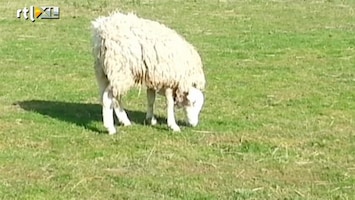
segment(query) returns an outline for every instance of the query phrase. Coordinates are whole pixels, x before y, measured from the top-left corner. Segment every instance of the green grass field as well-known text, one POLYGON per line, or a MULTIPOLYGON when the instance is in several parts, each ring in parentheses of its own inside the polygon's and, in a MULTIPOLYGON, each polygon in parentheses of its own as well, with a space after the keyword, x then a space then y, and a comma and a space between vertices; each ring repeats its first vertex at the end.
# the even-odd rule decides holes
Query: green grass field
MULTIPOLYGON (((203 0, 174 1, 160 0, 92 1, 88 0, 40 1, 16 1, 0 0, 0 129, 0 199, 196 199, 294 199, 321 200, 330 199, 349 200, 355 197, 355 0, 247 0, 233 1, 203 0), (145 116, 146 102, 145 91, 133 90, 124 98, 125 107, 135 126, 118 128, 119 134, 112 136, 107 135, 101 121, 101 114, 91 52, 90 21, 115 9, 127 12, 133 11, 142 17, 159 21, 176 30, 197 48, 203 59, 207 79, 206 102, 201 114, 199 127, 193 128, 182 126, 182 133, 174 133, 167 129, 164 97, 158 97, 156 111, 160 119, 156 127, 142 125, 145 116), (38 20, 34 22, 16 18, 16 10, 31 6, 55 5, 61 8, 61 20, 38 20)), ((182 110, 177 110, 180 125, 184 118, 182 110)))

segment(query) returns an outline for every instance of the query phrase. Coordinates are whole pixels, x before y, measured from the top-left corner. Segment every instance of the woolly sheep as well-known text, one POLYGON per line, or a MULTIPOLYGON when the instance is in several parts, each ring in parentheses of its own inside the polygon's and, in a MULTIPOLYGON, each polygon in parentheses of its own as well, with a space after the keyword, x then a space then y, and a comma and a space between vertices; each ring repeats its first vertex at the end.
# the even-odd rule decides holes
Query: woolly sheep
POLYGON ((101 16, 91 22, 93 34, 93 53, 95 61, 94 67, 100 94, 100 102, 102 106, 103 123, 109 134, 115 134, 116 130, 114 124, 113 113, 115 113, 119 121, 125 126, 132 125, 123 107, 121 97, 130 89, 134 86, 146 86, 147 96, 147 106, 146 119, 151 125, 155 125, 157 121, 154 115, 153 110, 156 94, 164 95, 167 103, 167 125, 174 131, 180 131, 179 127, 176 123, 174 113, 174 106, 180 107, 184 107, 188 123, 192 126, 197 126, 200 112, 204 103, 204 97, 203 93, 206 82, 203 70, 203 65, 200 56, 193 46, 175 31, 158 22, 141 18, 132 13, 126 14, 115 12, 105 17, 101 16))

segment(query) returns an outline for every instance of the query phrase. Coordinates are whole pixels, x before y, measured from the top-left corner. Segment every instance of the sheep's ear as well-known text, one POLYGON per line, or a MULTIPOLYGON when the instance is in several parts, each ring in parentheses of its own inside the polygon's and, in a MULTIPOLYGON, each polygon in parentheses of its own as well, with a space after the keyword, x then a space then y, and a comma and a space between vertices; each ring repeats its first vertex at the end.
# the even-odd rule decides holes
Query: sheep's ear
POLYGON ((184 95, 184 105, 192 105, 195 100, 195 98, 193 92, 192 93, 190 89, 189 92, 185 92, 184 95))
POLYGON ((189 93, 186 95, 186 99, 188 102, 192 102, 193 101, 193 97, 192 97, 191 93, 189 93))

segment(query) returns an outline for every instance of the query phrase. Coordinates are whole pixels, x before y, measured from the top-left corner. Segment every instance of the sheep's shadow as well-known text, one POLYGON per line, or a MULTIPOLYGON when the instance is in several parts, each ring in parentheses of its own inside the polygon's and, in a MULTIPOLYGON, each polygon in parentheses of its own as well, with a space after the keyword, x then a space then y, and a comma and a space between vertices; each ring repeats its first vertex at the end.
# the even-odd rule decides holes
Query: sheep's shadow
MULTIPOLYGON (((13 104, 18 105, 24 110, 34 112, 54 118, 60 120, 75 124, 86 128, 95 132, 103 133, 105 130, 100 128, 100 130, 92 125, 91 122, 102 122, 101 104, 83 103, 61 102, 56 101, 34 100, 30 100, 28 101, 20 101, 13 104)), ((145 125, 144 121, 146 113, 141 111, 137 111, 129 110, 125 109, 132 123, 135 124, 145 125)), ((159 116, 155 116, 160 124, 160 122, 166 123, 166 119, 159 116)), ((115 121, 117 125, 117 120, 115 117, 115 121)))

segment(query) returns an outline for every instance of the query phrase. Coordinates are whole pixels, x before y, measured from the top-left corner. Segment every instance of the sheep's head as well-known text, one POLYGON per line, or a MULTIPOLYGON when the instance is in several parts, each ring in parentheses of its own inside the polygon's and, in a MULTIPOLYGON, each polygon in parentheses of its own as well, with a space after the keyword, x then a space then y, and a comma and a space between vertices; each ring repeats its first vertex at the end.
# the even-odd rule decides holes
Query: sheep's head
POLYGON ((197 89, 198 88, 191 87, 188 93, 185 93, 181 101, 177 101, 176 103, 178 107, 183 107, 187 118, 187 122, 193 127, 197 126, 197 125, 199 121, 199 115, 204 103, 204 96, 201 90, 197 89))

